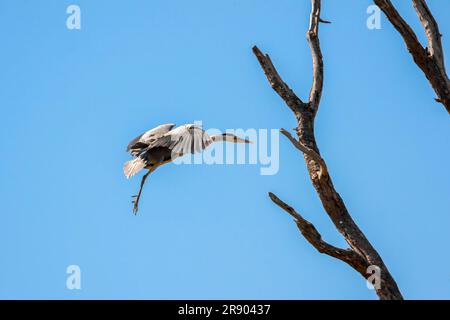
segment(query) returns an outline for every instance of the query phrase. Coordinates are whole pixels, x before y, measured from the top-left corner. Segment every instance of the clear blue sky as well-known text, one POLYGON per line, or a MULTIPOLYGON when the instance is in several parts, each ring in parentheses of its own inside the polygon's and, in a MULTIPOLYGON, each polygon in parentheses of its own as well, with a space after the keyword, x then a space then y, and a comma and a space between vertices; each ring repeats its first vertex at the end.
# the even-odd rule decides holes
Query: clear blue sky
MULTIPOLYGON (((309 180, 302 157, 283 137, 280 143, 280 171, 274 176, 261 176, 256 165, 177 166, 170 164, 157 170, 148 180, 138 216, 132 215, 130 197, 138 190, 139 178, 126 180, 122 172, 122 163, 130 158, 124 150, 128 141, 146 129, 167 122, 181 124, 201 120, 206 128, 294 128, 294 118, 270 87, 250 49, 254 43, 270 55, 282 75, 298 94, 305 98, 311 83, 311 57, 305 38, 310 8, 310 1, 205 0, 191 1, 47 1, 1 0, 0 5, 0 107, 0 147, 3 160, 0 169, 0 298, 199 298, 376 299, 359 274, 341 262, 316 252, 301 236, 290 218, 270 201, 266 192, 272 191, 303 213, 321 232, 326 240, 340 247, 346 244, 328 219, 309 180), (66 266, 78 264, 82 272, 82 290, 66 290, 66 266), (66 7, 74 2, 81 7, 81 30, 66 29, 66 7)), ((383 16, 381 30, 366 29, 368 0, 337 1, 324 0, 322 17, 334 23, 321 26, 320 35, 325 63, 325 86, 316 124, 316 136, 334 182, 355 220, 381 254, 406 298, 450 298, 450 211, 449 188, 450 133, 449 118, 443 107, 433 101, 435 94, 407 52, 402 41, 383 16)), ((450 1, 432 0, 428 3, 440 24, 445 51, 450 58, 450 1)), ((409 1, 395 1, 422 39, 422 30, 409 1)))

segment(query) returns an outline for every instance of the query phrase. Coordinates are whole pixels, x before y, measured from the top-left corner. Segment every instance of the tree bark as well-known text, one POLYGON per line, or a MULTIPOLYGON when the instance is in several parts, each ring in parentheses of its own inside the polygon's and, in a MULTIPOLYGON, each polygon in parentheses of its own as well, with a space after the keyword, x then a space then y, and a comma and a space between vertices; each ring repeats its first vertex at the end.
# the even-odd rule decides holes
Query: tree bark
POLYGON ((365 279, 369 279, 371 275, 368 271, 369 266, 377 266, 380 271, 380 285, 375 291, 381 300, 399 300, 403 298, 394 280, 380 256, 356 224, 349 213, 342 199, 334 187, 325 162, 320 153, 314 134, 314 121, 321 99, 323 84, 323 62, 318 33, 320 22, 328 23, 320 18, 321 0, 311 0, 312 8, 309 27, 306 36, 312 53, 313 69, 313 81, 309 96, 308 102, 303 102, 289 87, 281 78, 268 55, 264 55, 255 45, 253 50, 271 86, 293 112, 297 121, 297 132, 298 140, 291 136, 289 132, 283 129, 281 131, 292 143, 298 149, 303 153, 311 181, 321 201, 323 207, 337 229, 349 244, 350 248, 344 249, 335 247, 323 241, 321 236, 317 229, 290 206, 285 203, 272 193, 269 193, 271 200, 291 215, 300 231, 310 244, 314 246, 318 251, 345 262, 362 275, 365 279))
POLYGON ((383 11, 390 22, 402 37, 415 63, 423 72, 437 95, 436 101, 444 105, 445 109, 450 113, 450 82, 445 69, 444 57, 441 40, 441 34, 437 23, 427 5, 426 0, 412 0, 413 5, 424 29, 427 37, 428 46, 425 48, 421 45, 415 33, 405 20, 400 15, 390 0, 374 0, 374 3, 383 11))

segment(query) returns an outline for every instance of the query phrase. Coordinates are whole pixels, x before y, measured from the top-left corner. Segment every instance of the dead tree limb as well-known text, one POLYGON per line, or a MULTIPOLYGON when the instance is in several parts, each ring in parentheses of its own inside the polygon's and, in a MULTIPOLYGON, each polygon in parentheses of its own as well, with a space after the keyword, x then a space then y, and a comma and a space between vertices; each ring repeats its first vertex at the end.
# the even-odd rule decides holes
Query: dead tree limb
POLYGON ((427 5, 426 0, 412 0, 413 5, 427 36, 427 46, 425 49, 418 39, 414 31, 402 17, 391 2, 390 0, 374 0, 374 2, 385 14, 388 19, 404 40, 408 50, 412 56, 415 63, 423 72, 437 95, 436 101, 443 105, 450 114, 450 81, 446 72, 440 32, 436 21, 427 5))
POLYGON ((321 234, 317 230, 313 224, 306 220, 290 206, 282 201, 273 193, 269 192, 269 196, 273 202, 283 209, 294 218, 294 221, 302 234, 305 238, 315 249, 321 253, 326 254, 349 264, 365 278, 367 275, 367 261, 364 259, 352 249, 346 249, 338 248, 322 240, 321 234))
POLYGON ((297 129, 298 140, 292 137, 286 130, 282 129, 281 133, 288 137, 295 147, 303 153, 311 181, 319 196, 325 210, 335 226, 349 244, 350 248, 346 249, 337 248, 323 241, 317 229, 307 221, 291 207, 282 201, 272 193, 268 193, 272 201, 290 214, 294 219, 303 236, 320 252, 345 262, 367 279, 371 275, 366 273, 369 266, 377 266, 381 272, 380 286, 375 290, 380 299, 403 299, 395 281, 377 251, 373 247, 351 217, 342 199, 335 189, 325 163, 317 146, 314 133, 314 121, 321 99, 323 84, 323 62, 318 35, 320 16, 320 0, 312 0, 312 9, 309 27, 306 35, 312 53, 313 69, 313 80, 309 96, 308 102, 303 102, 289 87, 281 78, 268 55, 264 55, 257 47, 253 47, 253 51, 259 62, 271 86, 293 112, 297 121, 297 129))

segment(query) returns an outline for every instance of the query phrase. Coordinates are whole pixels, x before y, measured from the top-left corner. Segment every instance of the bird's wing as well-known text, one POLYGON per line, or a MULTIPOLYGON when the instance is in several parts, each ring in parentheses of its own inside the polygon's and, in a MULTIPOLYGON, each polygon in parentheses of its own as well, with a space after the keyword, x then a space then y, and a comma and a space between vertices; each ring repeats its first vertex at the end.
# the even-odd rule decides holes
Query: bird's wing
POLYGON ((149 146, 150 144, 158 139, 171 130, 175 125, 173 124, 164 124, 157 127, 147 131, 137 137, 131 141, 129 143, 127 147, 127 152, 130 152, 133 156, 138 151, 149 146))
POLYGON ((189 153, 196 153, 200 152, 212 143, 212 139, 210 137, 207 133, 203 131, 201 127, 194 125, 183 125, 169 132, 149 145, 147 149, 151 149, 157 147, 166 147, 172 150, 172 158, 179 157, 189 153))

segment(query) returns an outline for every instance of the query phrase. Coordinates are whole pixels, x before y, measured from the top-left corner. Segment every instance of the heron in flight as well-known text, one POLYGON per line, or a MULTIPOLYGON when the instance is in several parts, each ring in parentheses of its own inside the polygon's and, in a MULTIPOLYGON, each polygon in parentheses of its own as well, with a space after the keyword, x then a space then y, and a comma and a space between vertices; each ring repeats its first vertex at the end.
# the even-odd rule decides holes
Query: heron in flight
POLYGON ((143 133, 128 143, 127 150, 135 159, 125 162, 123 169, 126 177, 130 178, 143 169, 149 170, 142 178, 138 194, 134 196, 133 204, 134 204, 133 212, 136 214, 138 210, 138 206, 143 187, 148 176, 160 166, 170 162, 188 153, 192 154, 200 152, 214 142, 223 141, 238 143, 252 143, 249 140, 240 138, 230 133, 224 133, 220 135, 209 136, 200 126, 193 124, 185 124, 174 129, 175 124, 164 124, 143 133))

